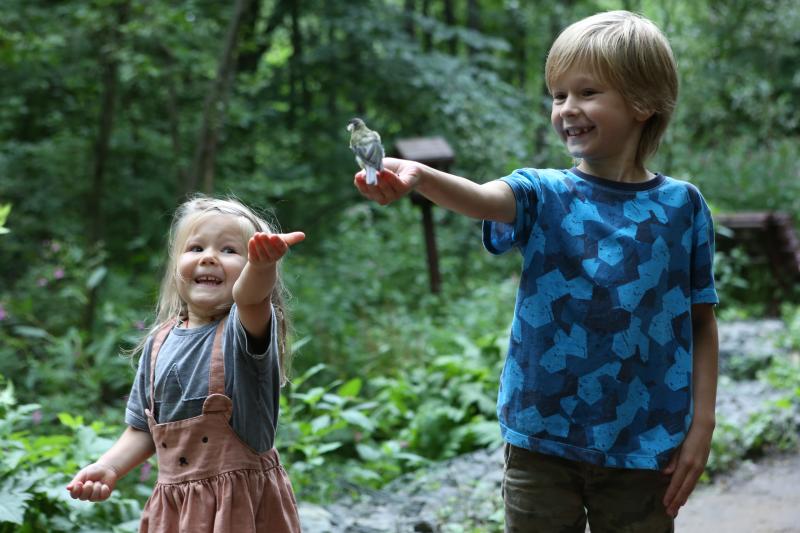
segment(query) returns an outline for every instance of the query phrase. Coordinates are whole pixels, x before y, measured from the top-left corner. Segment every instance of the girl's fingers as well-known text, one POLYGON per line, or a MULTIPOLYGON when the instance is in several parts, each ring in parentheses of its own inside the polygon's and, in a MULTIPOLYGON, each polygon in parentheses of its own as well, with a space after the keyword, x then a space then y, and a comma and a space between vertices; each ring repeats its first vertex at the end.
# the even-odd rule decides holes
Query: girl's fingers
POLYGON ((282 234, 282 238, 287 245, 292 246, 298 243, 303 241, 305 238, 305 234, 302 232, 296 231, 298 232, 293 232, 285 234, 282 234))
POLYGON ((253 236, 248 244, 248 259, 252 262, 264 261, 274 263, 281 259, 286 253, 289 247, 301 242, 306 238, 304 232, 291 232, 284 234, 276 234, 258 233, 253 236))

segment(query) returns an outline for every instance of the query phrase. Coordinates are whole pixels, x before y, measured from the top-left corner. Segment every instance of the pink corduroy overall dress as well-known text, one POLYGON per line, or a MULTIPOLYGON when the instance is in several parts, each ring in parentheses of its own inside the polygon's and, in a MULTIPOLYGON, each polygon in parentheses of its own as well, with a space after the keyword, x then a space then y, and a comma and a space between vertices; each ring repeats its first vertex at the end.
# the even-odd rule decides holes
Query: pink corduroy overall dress
POLYGON ((172 326, 165 327, 156 334, 151 351, 150 376, 150 408, 145 411, 158 456, 158 481, 144 508, 139 533, 294 533, 301 532, 295 498, 288 478, 275 449, 259 454, 242 441, 229 424, 232 412, 232 400, 224 394, 224 360, 221 348, 225 319, 216 328, 209 370, 209 394, 204 402, 201 415, 188 419, 159 424, 154 417, 154 385, 156 357, 172 326))

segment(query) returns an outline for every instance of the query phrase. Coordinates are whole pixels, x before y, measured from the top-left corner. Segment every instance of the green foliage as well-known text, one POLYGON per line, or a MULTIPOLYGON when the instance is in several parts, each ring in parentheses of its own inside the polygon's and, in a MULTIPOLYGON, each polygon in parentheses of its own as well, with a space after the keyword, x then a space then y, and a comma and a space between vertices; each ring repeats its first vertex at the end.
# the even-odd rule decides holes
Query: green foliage
POLYGON ((110 499, 101 505, 72 500, 65 489, 72 476, 85 464, 94 460, 111 445, 111 436, 119 431, 98 421, 86 426, 81 416, 75 417, 65 412, 59 413, 60 426, 43 425, 41 407, 36 404, 17 404, 13 384, 0 376, 0 446, 4 451, 0 459, 0 532, 33 532, 37 531, 60 532, 74 531, 77 523, 83 531, 111 531, 118 533, 137 531, 142 501, 123 496, 137 494, 141 500, 142 488, 137 486, 138 480, 130 476, 121 482, 110 499))
POLYGON ((0 235, 8 233, 10 231, 5 225, 11 210, 11 204, 0 204, 0 235))
MULTIPOLYGON (((707 469, 708 474, 713 475, 728 470, 737 464, 744 458, 758 457, 771 450, 796 450, 800 444, 800 427, 798 423, 797 414, 800 409, 800 318, 800 307, 787 307, 785 311, 787 327, 787 332, 782 342, 789 351, 765 360, 762 367, 754 370, 756 376, 746 375, 746 379, 756 379, 782 392, 777 399, 766 402, 742 424, 719 419, 712 444, 712 450, 707 469)), ((727 376, 723 378, 723 384, 731 378, 727 376)))
MULTIPOLYGON (((351 185, 356 166, 347 147, 346 119, 361 114, 382 133, 389 154, 398 138, 442 134, 455 149, 454 171, 483 182, 521 166, 560 166, 570 164, 548 123, 549 101, 541 77, 547 50, 557 32, 575 19, 603 9, 619 9, 620 2, 470 2, 457 5, 455 22, 444 22, 442 2, 421 3, 374 0, 293 2, 253 2, 243 21, 227 103, 217 102, 223 121, 217 141, 214 191, 235 193, 247 203, 273 209, 284 228, 305 230, 309 238, 286 261, 284 275, 294 294, 298 378, 285 393, 279 441, 300 496, 323 501, 354 483, 373 487, 429 462, 498 442, 493 403, 513 305, 519 256, 488 259, 481 249, 478 223, 434 209, 443 292, 430 295, 419 211, 405 200, 387 209, 364 203, 351 185)), ((45 4, 10 0, 0 6, 4 23, 0 45, 0 196, 0 374, 14 377, 17 391, 4 387, 0 510, 16 520, 24 507, 27 531, 59 531, 71 517, 103 532, 137 514, 134 503, 80 504, 64 498, 63 480, 116 430, 135 365, 118 351, 135 345, 152 311, 169 213, 186 189, 206 98, 215 76, 232 7, 230 3, 103 0, 45 4), (100 413, 95 427, 63 413, 100 413), (109 117, 102 114, 108 94, 114 103, 109 117), (106 119, 112 126, 106 139, 99 134, 106 119)), ((678 58, 682 90, 677 112, 652 169, 695 182, 718 210, 800 210, 798 64, 800 10, 793 0, 698 2, 634 2, 666 31, 678 58)), ((783 404, 797 400, 796 367, 774 360, 766 368, 739 367, 740 377, 758 377, 795 392, 741 428, 719 423, 712 472, 772 444, 788 445, 783 404)), ((716 260, 723 316, 760 316, 775 293, 773 279, 736 248, 716 260)), ((794 312, 786 342, 798 351, 798 315, 794 312)), ((133 481, 119 493, 138 499, 147 489, 133 481)))

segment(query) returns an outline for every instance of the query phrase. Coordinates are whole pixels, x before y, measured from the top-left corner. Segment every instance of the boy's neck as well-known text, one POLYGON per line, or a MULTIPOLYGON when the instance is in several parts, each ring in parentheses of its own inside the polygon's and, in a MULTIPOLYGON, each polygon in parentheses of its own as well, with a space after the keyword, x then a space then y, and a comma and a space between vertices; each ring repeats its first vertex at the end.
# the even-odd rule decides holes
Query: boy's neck
POLYGON ((587 174, 608 180, 626 183, 639 183, 648 181, 654 178, 656 175, 641 166, 630 165, 626 166, 610 165, 606 165, 594 163, 590 163, 585 160, 581 160, 577 167, 581 171, 587 174))

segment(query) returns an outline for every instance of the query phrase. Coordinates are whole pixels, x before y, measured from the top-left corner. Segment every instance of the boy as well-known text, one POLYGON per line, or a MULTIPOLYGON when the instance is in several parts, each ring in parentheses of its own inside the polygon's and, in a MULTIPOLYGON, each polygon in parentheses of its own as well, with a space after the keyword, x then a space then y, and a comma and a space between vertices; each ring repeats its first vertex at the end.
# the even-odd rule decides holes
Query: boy
POLYGON ((583 532, 588 518, 592 533, 626 531, 651 532, 672 531, 679 508, 686 502, 707 462, 715 419, 718 346, 713 304, 718 303, 712 273, 714 234, 709 210, 695 186, 646 170, 644 161, 655 152, 676 105, 678 86, 676 65, 667 39, 651 21, 627 11, 596 14, 565 29, 553 44, 546 63, 546 81, 553 98, 551 123, 578 165, 570 170, 520 169, 499 180, 480 184, 409 161, 386 158, 378 186, 366 186, 363 171, 353 181, 362 194, 384 205, 414 189, 442 207, 482 220, 484 246, 495 255, 517 246, 524 258, 508 353, 498 395, 498 415, 507 445, 503 489, 507 531, 583 532))

